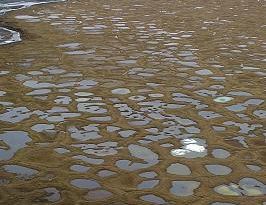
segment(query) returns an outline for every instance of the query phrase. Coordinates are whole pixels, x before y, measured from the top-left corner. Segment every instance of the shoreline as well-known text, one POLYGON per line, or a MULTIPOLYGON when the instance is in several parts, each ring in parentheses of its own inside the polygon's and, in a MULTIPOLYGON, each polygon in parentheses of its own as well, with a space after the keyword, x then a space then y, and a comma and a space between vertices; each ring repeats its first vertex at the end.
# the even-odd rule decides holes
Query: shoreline
POLYGON ((24 29, 23 26, 19 25, 19 23, 14 21, 12 21, 7 18, 3 21, 0 21, 0 28, 7 29, 11 31, 15 32, 19 34, 20 40, 18 41, 2 44, 2 46, 0 43, 0 48, 16 45, 24 41, 25 40, 29 39, 31 35, 27 32, 27 29, 24 29))
MULTIPOLYGON (((60 3, 66 2, 66 0, 58 0, 60 1, 42 2, 38 3, 34 3, 31 5, 23 7, 18 9, 14 9, 7 12, 0 16, 0 30, 2 29, 11 33, 9 34, 13 36, 12 37, 3 41, 2 43, 0 40, 0 47, 5 46, 12 44, 16 44, 21 42, 27 37, 25 29, 21 28, 20 26, 16 25, 17 23, 6 21, 6 16, 10 14, 11 13, 22 11, 33 7, 34 9, 34 6, 39 6, 47 4, 60 3), (10 41, 12 42, 9 42, 10 41)), ((1 37, 0 39, 1 41, 1 37)))

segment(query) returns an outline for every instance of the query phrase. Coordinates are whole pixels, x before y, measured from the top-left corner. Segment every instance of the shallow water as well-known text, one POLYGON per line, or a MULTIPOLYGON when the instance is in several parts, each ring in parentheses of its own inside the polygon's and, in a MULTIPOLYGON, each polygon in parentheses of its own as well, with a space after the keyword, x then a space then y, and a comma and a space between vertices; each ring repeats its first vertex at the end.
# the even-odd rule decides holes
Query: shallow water
POLYGON ((152 204, 243 205, 248 204, 265 205, 265 182, 265 96, 264 89, 266 71, 265 1, 238 0, 234 1, 141 1, 88 1, 70 0, 62 3, 40 5, 7 13, 2 19, 9 25, 23 31, 21 42, 0 47, 0 204, 88 204, 99 205, 152 204))

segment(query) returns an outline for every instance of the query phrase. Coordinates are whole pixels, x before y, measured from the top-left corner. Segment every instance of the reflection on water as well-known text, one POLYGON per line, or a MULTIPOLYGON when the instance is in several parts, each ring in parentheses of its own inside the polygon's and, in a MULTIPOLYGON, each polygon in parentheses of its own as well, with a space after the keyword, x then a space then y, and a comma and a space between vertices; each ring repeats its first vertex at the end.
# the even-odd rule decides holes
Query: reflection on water
POLYGON ((172 164, 167 168, 167 172, 171 174, 180 175, 190 175, 191 173, 191 171, 189 167, 185 165, 178 163, 174 163, 176 164, 172 164))
POLYGON ((23 179, 30 179, 39 172, 37 171, 36 170, 21 166, 17 165, 5 165, 2 167, 6 172, 16 174, 18 178, 23 179))
POLYGON ((1 27, 0 28, 0 46, 3 45, 7 44, 21 41, 21 36, 19 32, 13 31, 9 29, 1 27))
POLYGON ((200 182, 194 181, 173 181, 172 184, 172 186, 170 190, 171 193, 179 197, 181 197, 193 195, 194 191, 194 189, 196 189, 200 186, 200 182))
MULTIPOLYGON (((9 13, 5 17, 7 22, 12 22, 26 32, 21 43, 0 47, 0 204, 91 204, 95 205, 156 204, 200 204, 220 205, 265 204, 265 132, 264 127, 266 115, 264 90, 266 54, 265 27, 265 1, 233 1, 149 1, 69 1, 62 3, 45 5, 9 13)), ((0 37, 13 38, 11 34, 0 29, 0 37)))
POLYGON ((244 195, 249 196, 262 196, 266 194, 266 185, 265 185, 261 182, 255 179, 251 178, 244 178, 240 180, 238 184, 231 183, 228 185, 221 185, 215 188, 214 190, 219 193, 223 195, 238 196, 244 195))
POLYGON ((0 155, 0 160, 9 160, 14 156, 17 151, 27 146, 26 143, 33 141, 31 139, 26 132, 18 131, 8 131, 1 134, 0 135, 1 144, 0 155))

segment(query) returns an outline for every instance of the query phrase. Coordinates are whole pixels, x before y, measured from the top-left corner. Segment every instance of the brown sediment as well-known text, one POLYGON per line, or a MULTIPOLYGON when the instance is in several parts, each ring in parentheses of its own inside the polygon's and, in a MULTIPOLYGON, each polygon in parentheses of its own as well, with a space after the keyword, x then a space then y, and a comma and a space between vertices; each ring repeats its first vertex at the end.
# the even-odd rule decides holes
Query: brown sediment
POLYGON ((237 112, 231 111, 226 107, 244 103, 250 99, 266 100, 263 89, 265 73, 263 59, 265 46, 263 30, 264 7, 261 2, 243 1, 177 1, 146 1, 142 2, 120 1, 70 1, 64 3, 41 5, 9 13, 0 25, 22 33, 22 42, 0 47, 0 68, 11 72, 0 77, 0 89, 7 93, 0 97, 0 101, 15 103, 11 106, 0 106, 0 134, 10 131, 18 130, 27 132, 32 140, 26 147, 17 151, 14 157, 7 161, 0 161, 0 178, 10 180, 7 184, 0 184, 0 204, 53 204, 46 199, 45 188, 54 187, 60 192, 60 198, 54 204, 90 204, 94 205, 153 204, 140 199, 142 195, 154 194, 170 204, 183 204, 208 205, 214 202, 224 202, 243 205, 263 204, 265 193, 258 196, 230 196, 217 193, 213 189, 220 185, 238 184, 242 178, 253 178, 265 184, 265 138, 263 131, 265 116, 259 112, 265 110, 265 102, 245 105, 243 111, 237 112), (189 134, 188 127, 201 130, 190 136, 183 136, 189 139, 198 138, 206 141, 206 156, 193 158, 177 157, 170 155, 172 149, 181 149, 183 145, 181 139, 181 134, 189 134), (30 112, 38 110, 45 112, 49 117, 59 115, 63 110, 50 114, 53 107, 67 108, 69 112, 82 114, 75 117, 67 117, 60 121, 54 122, 46 116, 35 114, 15 123, 11 123, 1 116, 9 111, 11 107, 27 107, 30 112), (129 160, 133 163, 151 163, 132 155, 127 147, 133 143, 149 149, 159 157, 154 165, 134 171, 128 171, 115 165, 120 160, 129 160), (69 183, 75 179, 95 179, 101 186, 100 190, 105 190, 112 193, 111 197, 96 202, 85 197, 90 190, 77 188, 69 183), (173 181, 196 181, 201 183, 191 196, 179 197, 169 192, 173 181), (37 170, 39 174, 28 180, 19 179, 15 174, 7 173, 1 167, 8 164, 14 164, 37 170), (38 95, 48 99, 39 99, 26 94, 39 89, 28 84, 33 80, 43 83, 59 84, 75 81, 73 85, 60 88, 55 86, 40 88, 50 90, 50 93, 38 95), (68 128, 75 127, 80 130, 87 125, 92 125, 101 138, 82 140, 75 139, 68 128), (86 153, 72 145, 85 144, 96 145, 110 141, 116 142, 117 146, 103 150, 104 144, 91 150, 103 153, 107 152, 111 155, 100 156, 86 153), (136 186, 143 181, 152 179, 142 178, 139 174, 152 171, 158 174, 154 179, 160 179, 159 185, 151 189, 139 190, 136 186), (126 108, 118 104, 125 104, 137 114, 150 119, 150 123, 140 126, 131 125, 132 120, 122 110, 126 108), (189 167, 192 173, 187 176, 170 174, 165 171, 172 163, 180 163, 189 167), (205 165, 216 164, 231 167, 232 173, 223 176, 213 175, 206 170, 205 165), (219 96, 229 96, 229 91, 241 91, 249 93, 253 96, 232 96, 233 100, 226 103, 217 103, 213 99, 219 96), (103 99, 91 99, 83 102, 105 103, 86 112, 77 109, 83 98, 100 97, 103 99), (156 128, 169 138, 151 141, 147 144, 140 142, 153 133, 148 128, 156 128), (33 131, 32 126, 42 124, 54 124, 56 133, 33 131), (230 157, 223 159, 215 158, 212 154, 213 149, 225 149, 230 153, 230 157), (73 157, 82 155, 96 159, 105 159, 102 164, 87 163, 73 157), (75 164, 91 167, 87 173, 74 172, 69 168, 75 164), (79 89, 81 80, 95 80, 98 84, 85 89, 79 89), (194 103, 178 101, 173 93, 183 93, 194 103), (102 170, 114 171, 117 175, 101 178, 97 173, 102 170), (200 111, 211 111, 221 116, 209 119, 200 114, 200 111), (112 90, 117 88, 128 88, 130 93, 123 95, 113 94, 112 90), (55 103, 59 96, 67 96, 72 100, 69 104, 55 103), (124 138, 119 135, 119 131, 132 130, 137 131, 130 137, 124 138), (41 21, 32 22, 28 19, 16 19, 20 15, 34 16, 41 21), (111 116, 111 121, 96 121, 90 117, 111 116), (262 170, 257 172, 247 169, 246 164, 258 165, 262 170), (199 90, 217 91, 217 94, 198 95, 199 90), (194 71, 208 69, 213 74, 197 75, 194 71), (181 130, 162 132, 166 128, 171 127, 171 122, 181 130), (177 117, 162 118, 150 117, 151 113, 177 117), (110 132, 106 131, 108 126, 118 126, 121 130, 110 132), (190 125, 182 125, 180 118, 195 121, 190 125), (198 67, 179 64, 177 61, 197 63, 198 67), (139 102, 128 98, 140 95, 146 99, 139 102), (55 148, 65 148, 70 151, 59 155, 55 148), (241 141, 233 138, 243 136, 248 147, 244 146, 241 141), (216 132, 212 126, 223 126, 225 130, 216 132), (81 43, 73 48, 63 46, 69 43, 81 43), (243 70, 243 66, 255 67, 255 70, 243 70), (184 105, 184 107, 171 109, 171 105, 184 105), (85 92, 94 93, 83 96, 77 92, 85 92), (150 97, 157 93, 165 95, 162 97, 150 97), (161 147, 167 143, 174 145, 169 148, 161 147), (162 85, 153 87, 146 84, 157 83, 162 85), (214 85, 223 86, 219 89, 209 88, 214 85), (141 104, 140 102, 155 103, 150 106, 141 104), (163 102, 156 108, 155 100, 163 102), (19 80, 20 75, 24 75, 29 78, 19 80), (216 80, 212 77, 224 77, 224 80, 216 80), (136 60, 136 62, 119 62, 125 60, 136 60), (59 91, 64 88, 70 88, 68 92, 59 91), (82 51, 83 53, 68 53, 73 51, 82 51), (116 102, 111 98, 118 98, 121 102, 116 102), (182 53, 181 51, 191 52, 191 55, 182 53), (221 69, 213 65, 223 65, 221 69), (32 71, 41 73, 30 75, 32 71), (204 108, 197 108, 202 105, 209 106, 204 108), (253 130, 245 131, 255 125, 253 130), (238 116, 239 112, 247 116, 238 116), (144 6, 133 6, 141 3, 144 6), (141 88, 149 91, 141 92, 141 88), (112 149, 118 151, 114 155, 112 149), (57 68, 64 69, 62 73, 57 68), (256 17, 256 22, 251 16, 256 17), (123 28, 127 25, 130 29, 123 28), (160 34, 155 32, 165 31, 160 34), (67 77, 62 75, 71 74, 67 77), (98 111, 103 113, 92 113, 98 111))

